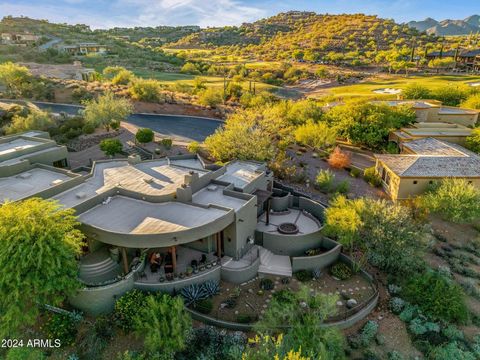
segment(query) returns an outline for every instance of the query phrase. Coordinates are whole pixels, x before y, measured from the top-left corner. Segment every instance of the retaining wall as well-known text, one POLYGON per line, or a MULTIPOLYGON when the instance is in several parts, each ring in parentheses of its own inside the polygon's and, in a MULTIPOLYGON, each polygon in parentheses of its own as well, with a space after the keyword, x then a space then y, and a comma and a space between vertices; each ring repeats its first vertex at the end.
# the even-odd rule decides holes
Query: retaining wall
POLYGON ((257 276, 260 263, 260 257, 257 257, 252 263, 251 265, 245 267, 239 268, 229 268, 221 267, 221 279, 225 281, 237 284, 241 284, 254 278, 257 276))

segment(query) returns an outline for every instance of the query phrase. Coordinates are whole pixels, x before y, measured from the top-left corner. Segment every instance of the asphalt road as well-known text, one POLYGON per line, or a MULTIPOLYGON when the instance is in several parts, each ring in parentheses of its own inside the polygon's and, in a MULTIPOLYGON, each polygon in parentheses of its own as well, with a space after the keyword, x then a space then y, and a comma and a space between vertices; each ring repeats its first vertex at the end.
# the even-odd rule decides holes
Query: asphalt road
MULTIPOLYGON (((132 114, 125 122, 141 127, 147 127, 161 134, 178 140, 187 141, 195 140, 201 142, 208 136, 214 133, 217 128, 221 126, 222 122, 218 120, 206 118, 189 116, 177 115, 140 114, 139 114, 132 114)), ((54 113, 59 113, 63 112, 71 115, 75 115, 84 107, 76 105, 57 104, 31 101, 32 103, 42 109, 48 110, 54 113)), ((13 102, 22 102, 20 101, 10 101, 13 102)), ((7 102, 3 100, 1 102, 7 102)))

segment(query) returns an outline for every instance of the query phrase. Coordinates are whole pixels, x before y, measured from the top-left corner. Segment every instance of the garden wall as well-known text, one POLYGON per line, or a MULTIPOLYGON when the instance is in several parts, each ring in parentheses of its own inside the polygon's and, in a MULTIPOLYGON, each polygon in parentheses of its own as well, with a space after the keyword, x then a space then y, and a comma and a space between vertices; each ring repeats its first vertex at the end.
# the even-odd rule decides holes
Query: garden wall
POLYGON ((250 280, 257 276, 260 263, 260 257, 257 257, 250 265, 245 267, 239 268, 229 268, 221 267, 221 276, 222 280, 236 284, 240 284, 250 280))
POLYGON ((295 272, 299 270, 305 270, 322 269, 338 261, 338 259, 341 252, 341 244, 335 244, 337 245, 326 252, 318 255, 310 256, 292 257, 292 271, 295 272))

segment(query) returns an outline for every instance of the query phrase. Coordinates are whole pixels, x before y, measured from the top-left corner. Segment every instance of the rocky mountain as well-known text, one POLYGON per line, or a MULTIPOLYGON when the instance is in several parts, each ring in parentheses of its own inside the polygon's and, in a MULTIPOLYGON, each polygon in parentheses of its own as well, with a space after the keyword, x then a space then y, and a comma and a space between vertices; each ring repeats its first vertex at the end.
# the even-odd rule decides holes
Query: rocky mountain
POLYGON ((428 18, 422 21, 410 21, 407 25, 420 31, 425 31, 429 34, 439 36, 469 35, 468 34, 480 32, 480 15, 473 15, 462 20, 455 20, 447 19, 442 21, 438 21, 432 18, 428 18))

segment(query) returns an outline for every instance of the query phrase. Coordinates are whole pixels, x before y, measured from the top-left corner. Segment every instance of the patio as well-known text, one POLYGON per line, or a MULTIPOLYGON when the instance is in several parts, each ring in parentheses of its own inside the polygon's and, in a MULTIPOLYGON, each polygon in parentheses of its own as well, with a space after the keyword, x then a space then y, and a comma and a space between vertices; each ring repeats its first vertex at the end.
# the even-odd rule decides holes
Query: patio
MULTIPOLYGON (((190 268, 192 260, 196 260, 200 266, 202 255, 205 255, 206 259, 205 264, 211 263, 213 261, 217 260, 217 256, 213 252, 207 253, 195 249, 179 246, 176 249, 177 258, 176 263, 176 274, 185 274, 188 268, 190 268)), ((162 257, 162 262, 160 268, 156 272, 152 272, 150 265, 149 258, 147 255, 145 270, 140 279, 137 280, 140 282, 155 283, 159 282, 159 278, 166 278, 165 265, 165 257, 171 248, 161 248, 157 249, 149 249, 148 256, 155 250, 159 251, 162 257)))

